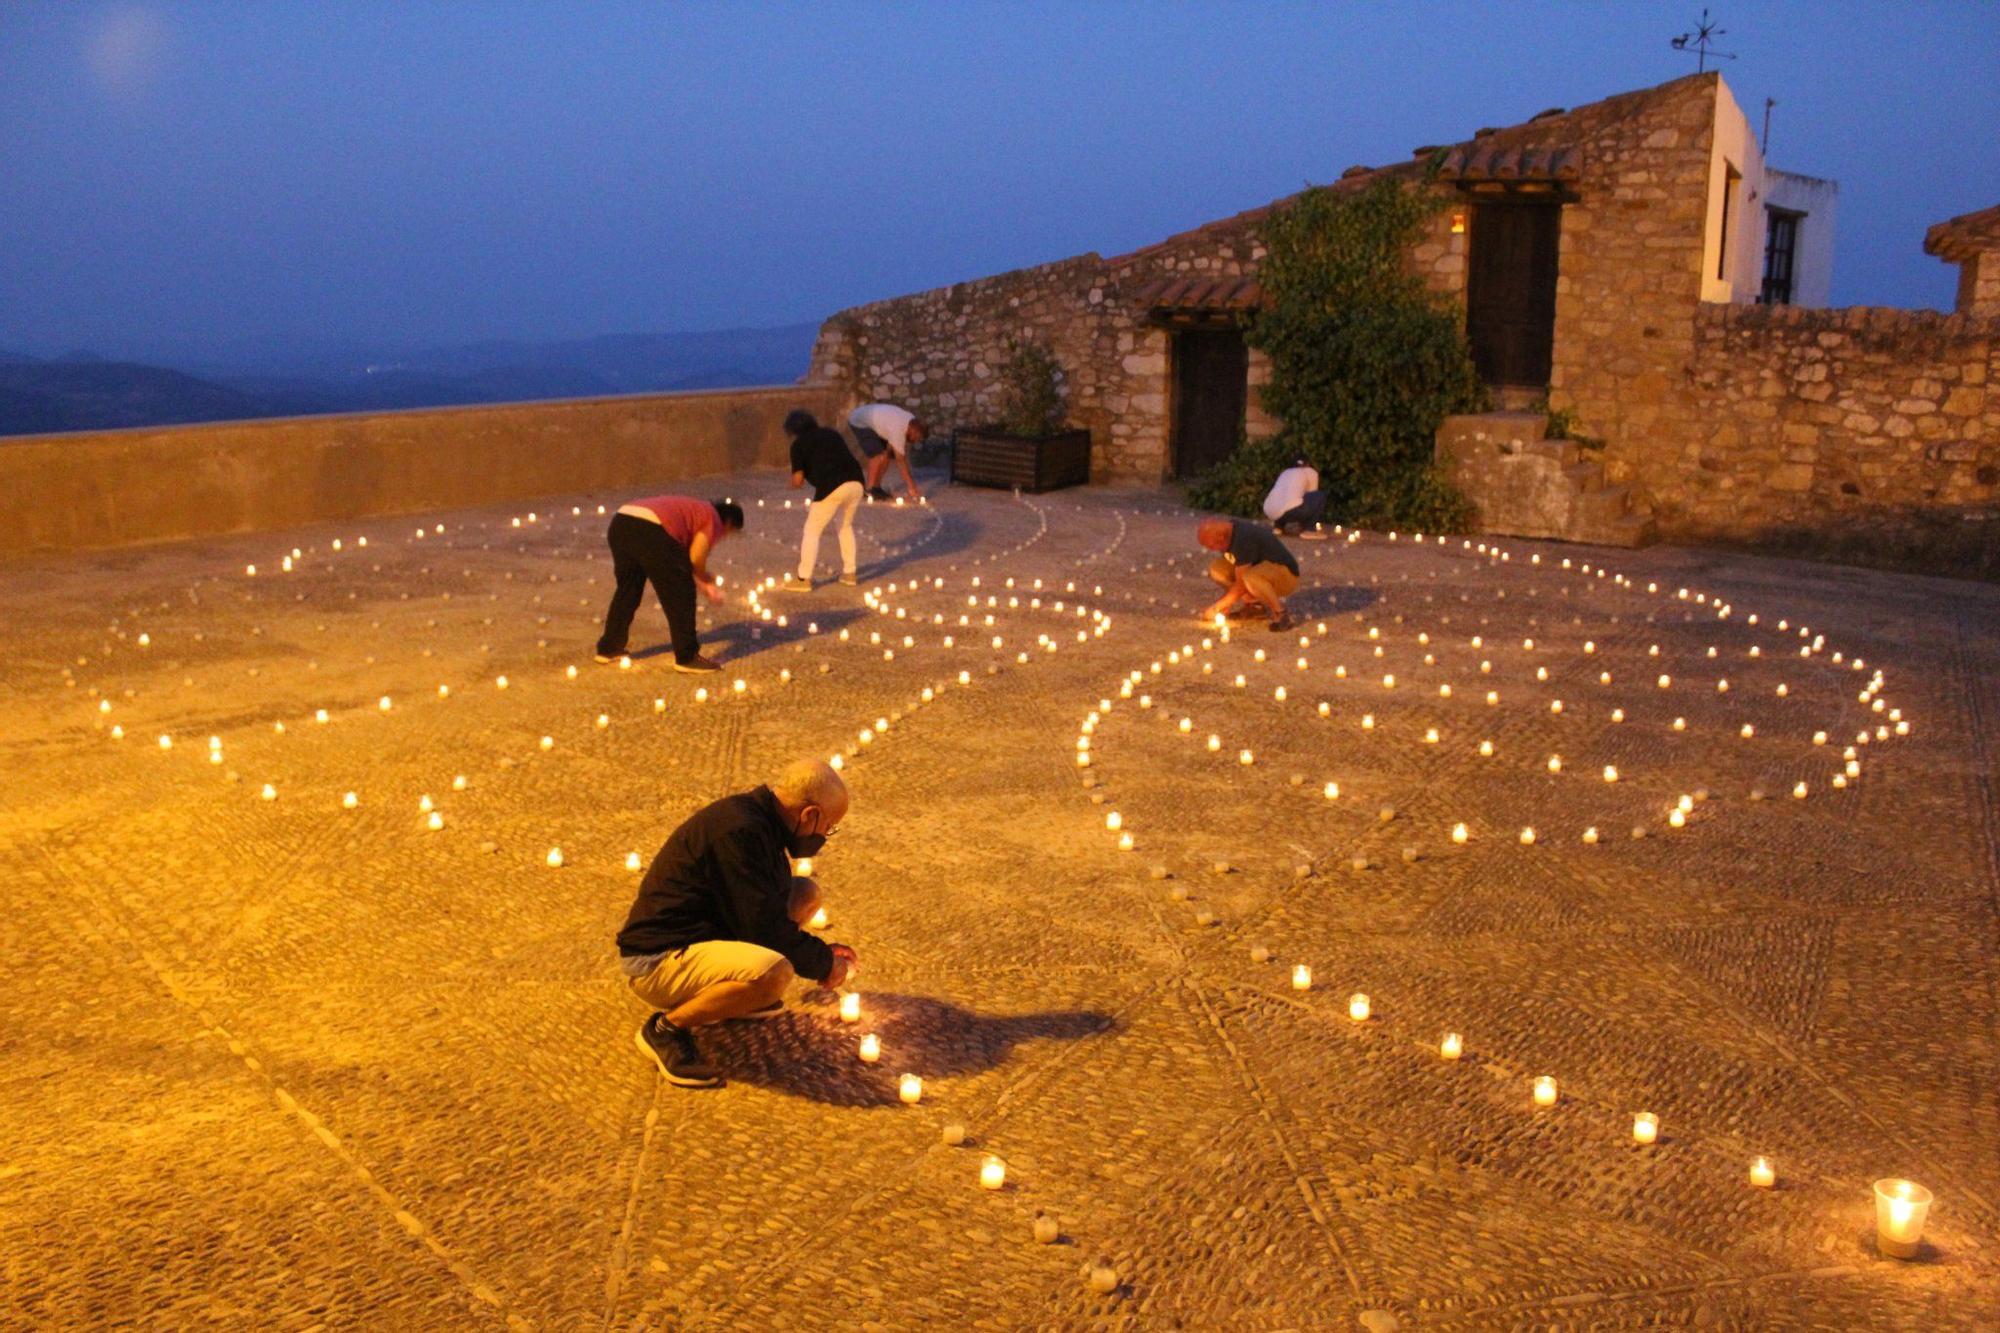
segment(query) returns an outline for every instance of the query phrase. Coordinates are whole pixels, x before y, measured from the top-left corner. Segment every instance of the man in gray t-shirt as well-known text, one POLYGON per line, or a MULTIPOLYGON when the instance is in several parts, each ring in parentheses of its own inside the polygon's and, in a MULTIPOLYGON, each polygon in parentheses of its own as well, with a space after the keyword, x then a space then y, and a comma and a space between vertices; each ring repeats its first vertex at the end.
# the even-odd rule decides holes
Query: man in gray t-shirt
POLYGON ((1237 613, 1269 615, 1272 632, 1291 631, 1297 625, 1287 612, 1285 599, 1298 588, 1300 571, 1296 559, 1273 532, 1259 524, 1222 518, 1208 518, 1199 525, 1196 539, 1203 548, 1219 553, 1219 558, 1210 564, 1210 577, 1225 589, 1222 596, 1199 614, 1204 621, 1237 613))

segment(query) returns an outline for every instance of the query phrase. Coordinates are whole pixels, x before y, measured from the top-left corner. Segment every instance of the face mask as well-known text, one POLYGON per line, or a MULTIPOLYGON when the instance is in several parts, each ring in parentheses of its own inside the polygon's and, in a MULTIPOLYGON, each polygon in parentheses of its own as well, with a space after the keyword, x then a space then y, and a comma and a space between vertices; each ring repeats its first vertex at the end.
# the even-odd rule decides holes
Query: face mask
POLYGON ((822 851, 828 840, 828 835, 824 833, 806 834, 802 832, 794 832, 787 837, 787 850, 794 858, 815 856, 822 851))

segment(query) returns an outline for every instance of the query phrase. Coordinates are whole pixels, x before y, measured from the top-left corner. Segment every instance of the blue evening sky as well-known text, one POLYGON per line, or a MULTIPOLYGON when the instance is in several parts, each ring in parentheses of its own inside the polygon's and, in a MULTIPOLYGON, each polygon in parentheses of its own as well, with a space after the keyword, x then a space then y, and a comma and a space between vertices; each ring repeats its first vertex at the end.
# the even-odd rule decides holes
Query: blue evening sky
MULTIPOLYGON (((1113 254, 1430 143, 1671 79, 1694 66, 1667 41, 1693 24, 1701 5, 1412 0, 1397 4, 667 3, 0 0, 0 346, 48 354, 79 346, 118 356, 340 338, 382 345, 765 325, 817 319, 843 306, 1091 250, 1113 254)), ((1726 77, 1754 121, 1774 96, 1773 164, 1841 180, 1835 302, 1950 307, 1954 271, 1919 249, 1926 224, 2000 201, 2000 5, 1987 0, 1720 2, 1726 77)))

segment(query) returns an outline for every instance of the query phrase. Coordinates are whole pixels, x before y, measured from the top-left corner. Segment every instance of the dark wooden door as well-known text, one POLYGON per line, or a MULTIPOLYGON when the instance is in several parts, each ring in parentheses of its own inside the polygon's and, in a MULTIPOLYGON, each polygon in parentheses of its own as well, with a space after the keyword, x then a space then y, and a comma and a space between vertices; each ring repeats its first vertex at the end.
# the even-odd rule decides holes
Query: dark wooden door
POLYGON ((1236 447, 1244 422, 1247 399, 1248 352, 1239 329, 1183 330, 1174 335, 1175 390, 1173 416, 1173 444, 1176 475, 1187 479, 1208 471, 1228 457, 1236 447))
POLYGON ((1468 335, 1477 372, 1487 384, 1547 386, 1551 367, 1561 210, 1560 204, 1508 202, 1479 203, 1473 211, 1468 282, 1468 335))

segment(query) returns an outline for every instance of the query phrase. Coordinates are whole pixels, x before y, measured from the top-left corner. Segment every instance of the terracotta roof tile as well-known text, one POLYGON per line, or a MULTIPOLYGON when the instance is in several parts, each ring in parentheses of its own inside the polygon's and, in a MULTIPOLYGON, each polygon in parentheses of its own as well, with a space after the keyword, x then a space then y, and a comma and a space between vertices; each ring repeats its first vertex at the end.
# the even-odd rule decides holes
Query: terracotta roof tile
POLYGON ((1924 243, 1925 252, 1955 263, 1962 263, 1978 252, 2000 248, 2000 204, 1989 208, 1951 218, 1934 225, 1927 230, 1924 243))
POLYGON ((1518 146, 1490 146, 1478 140, 1451 148, 1442 159, 1438 179, 1448 181, 1572 181, 1581 177, 1582 151, 1573 145, 1518 146))
POLYGON ((1151 310, 1198 311, 1229 311, 1254 309, 1263 303, 1261 283, 1251 278, 1204 278, 1174 277, 1154 281, 1143 286, 1134 295, 1134 303, 1151 310))

